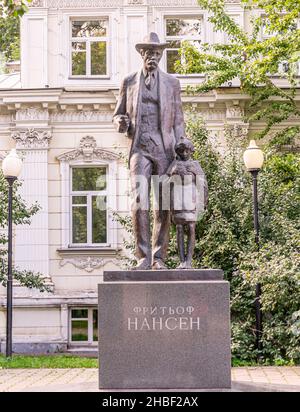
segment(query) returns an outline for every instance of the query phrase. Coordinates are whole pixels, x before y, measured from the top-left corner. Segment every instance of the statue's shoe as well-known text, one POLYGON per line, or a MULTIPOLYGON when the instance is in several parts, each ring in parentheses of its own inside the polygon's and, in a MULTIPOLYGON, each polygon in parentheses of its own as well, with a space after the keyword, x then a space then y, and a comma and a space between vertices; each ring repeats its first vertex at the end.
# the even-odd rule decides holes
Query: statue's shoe
POLYGON ((184 262, 182 262, 178 265, 176 269, 186 269, 187 267, 185 260, 184 262))
POLYGON ((158 259, 156 260, 154 260, 152 265, 152 269, 155 270, 168 269, 167 267, 162 260, 158 259))
POLYGON ((140 259, 137 264, 132 270, 151 270, 151 262, 146 258, 142 258, 144 259, 140 259))

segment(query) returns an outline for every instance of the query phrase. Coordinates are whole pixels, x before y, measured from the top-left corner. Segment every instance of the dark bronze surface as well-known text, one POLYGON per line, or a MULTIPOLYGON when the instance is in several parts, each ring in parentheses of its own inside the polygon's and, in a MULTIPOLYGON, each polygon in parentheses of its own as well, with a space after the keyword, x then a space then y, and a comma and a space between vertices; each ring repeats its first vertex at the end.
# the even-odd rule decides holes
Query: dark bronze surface
POLYGON ((184 120, 181 99, 181 90, 179 80, 174 77, 160 70, 158 66, 165 44, 159 42, 157 34, 151 33, 145 40, 136 46, 143 59, 143 66, 141 70, 128 76, 123 80, 117 105, 112 119, 119 133, 125 133, 132 141, 129 157, 130 174, 132 195, 132 217, 136 248, 135 255, 138 261, 137 269, 145 270, 153 268, 158 269, 165 269, 165 261, 169 239, 170 211, 161 208, 161 187, 158 196, 158 207, 153 214, 154 222, 151 243, 149 208, 150 210, 150 197, 151 177, 155 175, 160 177, 164 175, 175 157, 174 145, 185 133, 184 120), (148 184, 142 190, 139 185, 139 176, 143 176, 148 184), (144 207, 138 206, 142 198, 144 207))

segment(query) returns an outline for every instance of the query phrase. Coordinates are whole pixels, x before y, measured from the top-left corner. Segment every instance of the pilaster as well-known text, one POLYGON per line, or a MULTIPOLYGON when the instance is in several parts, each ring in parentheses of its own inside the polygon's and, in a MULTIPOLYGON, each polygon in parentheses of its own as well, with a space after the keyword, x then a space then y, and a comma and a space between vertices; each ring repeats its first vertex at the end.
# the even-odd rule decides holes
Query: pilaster
POLYGON ((23 182, 20 188, 20 194, 25 201, 29 206, 37 202, 41 209, 31 218, 31 225, 20 225, 16 226, 15 245, 15 265, 23 269, 33 270, 42 273, 43 276, 49 276, 49 247, 48 224, 48 148, 52 135, 51 128, 46 125, 48 114, 46 110, 42 110, 38 113, 27 110, 16 111, 16 127, 11 136, 15 141, 17 150, 23 159, 23 169, 19 179, 23 182), (35 122, 34 127, 31 122, 35 122))

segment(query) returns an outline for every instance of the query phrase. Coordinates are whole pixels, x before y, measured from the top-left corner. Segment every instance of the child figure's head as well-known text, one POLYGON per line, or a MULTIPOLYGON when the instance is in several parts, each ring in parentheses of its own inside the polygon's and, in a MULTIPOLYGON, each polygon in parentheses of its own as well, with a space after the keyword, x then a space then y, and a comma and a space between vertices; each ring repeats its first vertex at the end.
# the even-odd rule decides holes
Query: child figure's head
POLYGON ((175 146, 175 151, 180 161, 181 160, 186 161, 190 159, 191 155, 194 151, 194 146, 192 142, 188 139, 184 137, 181 137, 177 144, 175 146))

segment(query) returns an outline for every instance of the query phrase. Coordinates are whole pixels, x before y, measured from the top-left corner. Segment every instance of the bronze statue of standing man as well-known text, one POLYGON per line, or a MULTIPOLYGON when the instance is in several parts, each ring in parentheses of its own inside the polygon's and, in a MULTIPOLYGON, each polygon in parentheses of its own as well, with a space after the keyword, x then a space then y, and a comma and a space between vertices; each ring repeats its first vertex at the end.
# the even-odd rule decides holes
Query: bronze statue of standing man
POLYGON ((151 248, 150 223, 150 189, 152 176, 164 176, 168 168, 175 157, 174 147, 181 137, 185 135, 184 120, 180 92, 180 83, 175 77, 160 70, 158 66, 167 43, 160 43, 157 33, 150 33, 143 42, 136 45, 136 50, 140 53, 143 60, 143 66, 141 70, 126 77, 122 83, 118 102, 114 113, 113 120, 119 133, 126 133, 132 141, 129 158, 131 187, 133 199, 132 210, 133 227, 136 245, 136 256, 138 263, 135 269, 165 269, 165 261, 169 238, 170 218, 170 210, 165 210, 159 201, 159 207, 153 211, 154 223, 151 248))

